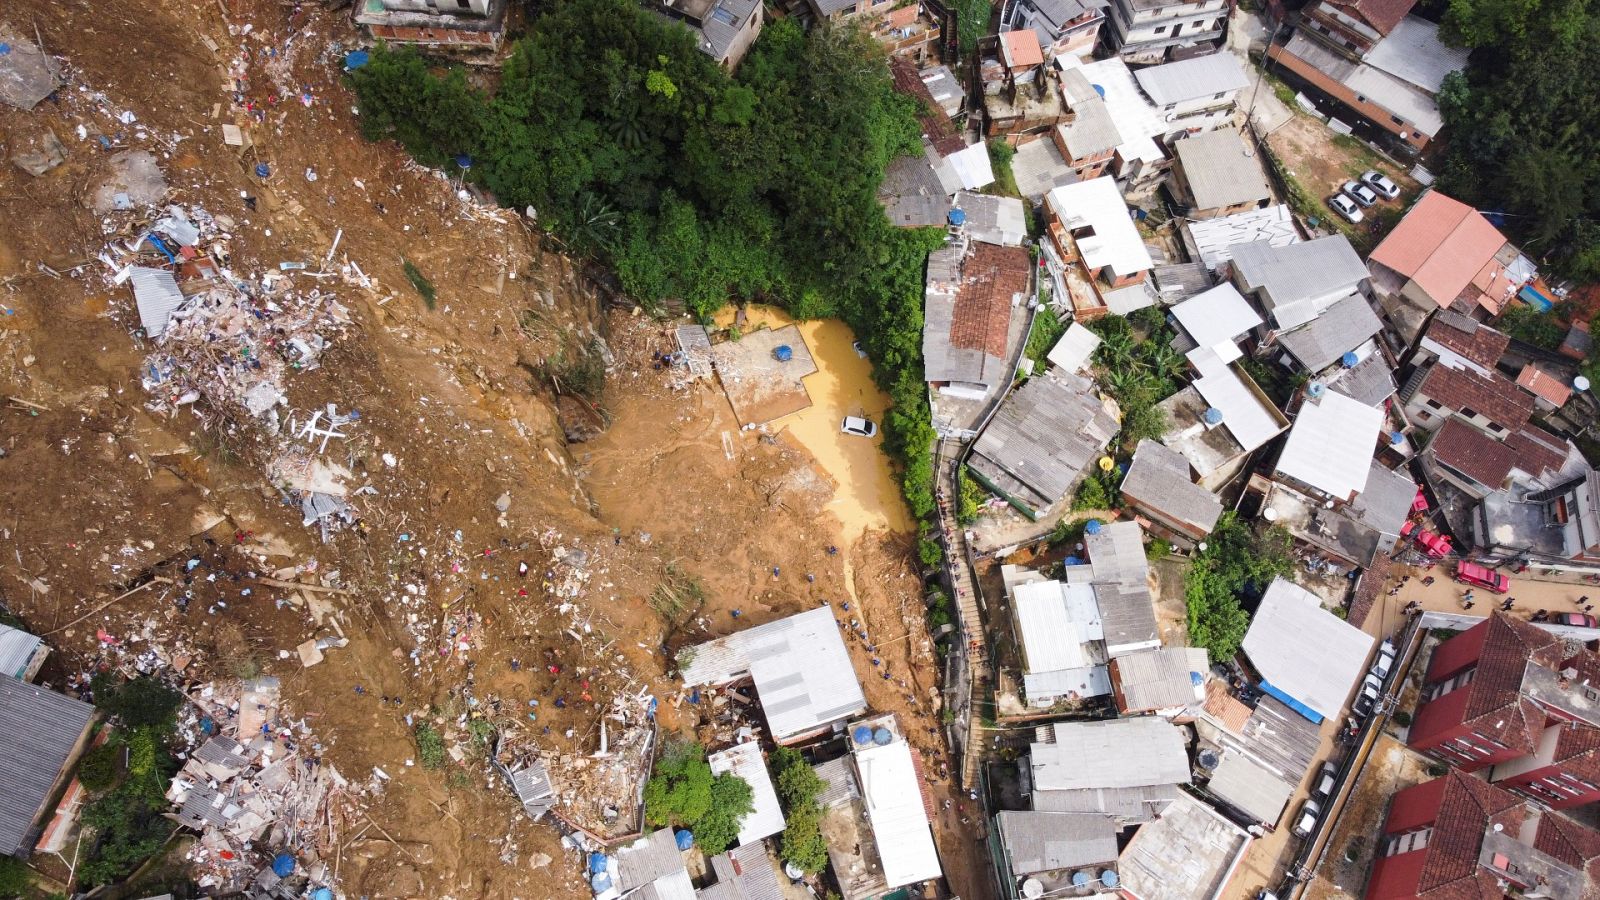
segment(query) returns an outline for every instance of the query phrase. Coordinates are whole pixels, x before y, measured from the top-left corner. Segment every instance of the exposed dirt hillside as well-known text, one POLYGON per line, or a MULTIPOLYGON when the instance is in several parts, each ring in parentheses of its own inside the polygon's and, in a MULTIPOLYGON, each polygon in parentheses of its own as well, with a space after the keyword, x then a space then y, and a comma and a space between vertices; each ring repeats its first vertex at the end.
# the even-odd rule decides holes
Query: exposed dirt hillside
MULTIPOLYGON (((351 36, 342 15, 263 0, 12 1, 0 6, 0 24, 39 41, 64 66, 65 87, 28 113, 0 104, 0 156, 55 135, 66 161, 37 178, 0 161, 0 596, 60 653, 52 674, 60 680, 103 660, 125 667, 179 668, 195 685, 263 672, 283 678, 285 708, 314 731, 323 759, 360 786, 357 803, 389 840, 343 857, 340 884, 348 896, 581 897, 590 893, 551 828, 531 825, 481 761, 424 771, 405 721, 474 707, 557 753, 592 753, 595 723, 617 695, 654 694, 665 729, 686 728, 662 647, 749 623, 846 597, 845 565, 853 566, 858 613, 890 678, 866 677, 874 706, 903 711, 930 774, 945 765, 937 730, 936 664, 920 628, 919 590, 902 537, 872 531, 834 557, 839 523, 822 513, 833 485, 789 439, 739 435, 723 399, 708 386, 675 394, 650 366, 667 332, 640 318, 602 311, 597 289, 513 216, 464 199, 448 181, 361 137, 337 67, 351 36), (228 270, 254 283, 286 261, 308 265, 282 274, 295 297, 316 291, 349 311, 314 367, 288 371, 278 415, 301 425, 317 413, 348 417, 326 444, 201 397, 195 401, 141 385, 154 344, 140 335, 131 290, 111 279, 149 211, 93 212, 87 205, 120 150, 153 152, 172 190, 166 201, 215 217, 228 270), (568 446, 541 368, 572 360, 600 337, 613 365, 600 405, 612 427, 592 443, 568 446), (286 447, 343 468, 359 523, 322 535, 281 492, 273 460, 286 447), (647 599, 665 579, 699 580, 708 603, 673 634, 647 599), (351 642, 303 669, 295 645, 328 632, 330 614, 351 642), (438 294, 430 310, 401 268, 407 258, 438 294), (227 146, 222 124, 243 124, 254 148, 227 146), (301 591, 276 581, 335 588, 301 591)), ((974 838, 955 807, 941 815, 940 844, 957 890, 969 898, 987 893, 974 838)), ((875 673, 868 650, 855 642, 859 672, 875 673)), ((233 365, 223 341, 215 366, 233 365)))

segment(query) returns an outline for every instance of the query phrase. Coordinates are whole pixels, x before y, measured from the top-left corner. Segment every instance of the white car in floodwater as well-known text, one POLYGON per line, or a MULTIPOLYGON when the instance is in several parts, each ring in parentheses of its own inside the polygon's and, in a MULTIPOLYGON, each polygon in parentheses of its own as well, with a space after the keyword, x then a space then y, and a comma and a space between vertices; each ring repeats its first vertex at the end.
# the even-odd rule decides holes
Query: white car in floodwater
POLYGON ((876 436, 878 429, 876 424, 865 418, 853 416, 845 416, 841 425, 841 433, 871 438, 876 436))

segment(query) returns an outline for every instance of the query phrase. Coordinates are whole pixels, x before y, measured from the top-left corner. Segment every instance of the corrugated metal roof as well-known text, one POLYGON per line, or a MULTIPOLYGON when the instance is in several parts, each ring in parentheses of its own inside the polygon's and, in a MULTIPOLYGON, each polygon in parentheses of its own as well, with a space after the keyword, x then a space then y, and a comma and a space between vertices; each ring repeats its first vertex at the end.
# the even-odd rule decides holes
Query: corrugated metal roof
POLYGON ((31 849, 31 828, 76 744, 94 716, 94 707, 68 696, 9 677, 0 677, 0 855, 12 855, 18 850, 31 849))
POLYGON ((1107 654, 1114 658, 1123 654, 1160 645, 1160 638, 1152 594, 1143 582, 1131 584, 1095 584, 1095 590, 1104 630, 1107 654))
POLYGON ((1399 471, 1390 470, 1375 460, 1371 464, 1367 482, 1363 490, 1347 508, 1345 512, 1355 520, 1387 536, 1391 545, 1399 536, 1400 531, 1409 515, 1418 487, 1411 477, 1399 471))
POLYGON ((1052 725, 1053 743, 1032 743, 1030 765, 1033 786, 1039 791, 1121 788, 1190 783, 1190 768, 1183 729, 1160 717, 1134 717, 1113 720, 1086 722, 1059 722, 1052 725))
POLYGON ((1207 786, 1209 792, 1229 805, 1265 824, 1275 825, 1296 786, 1287 783, 1242 753, 1231 752, 1223 755, 1207 786))
POLYGON ((777 868, 764 843, 758 842, 741 846, 711 858, 711 866, 717 877, 717 883, 697 892, 698 900, 782 900, 783 892, 778 877, 777 868))
POLYGON ((943 227, 946 223, 952 205, 931 163, 924 156, 901 156, 892 161, 888 167, 878 191, 878 198, 892 224, 901 227, 943 227))
POLYGON ((1364 62, 1428 93, 1437 93, 1448 74, 1465 68, 1468 61, 1469 49, 1449 46, 1439 39, 1439 26, 1415 15, 1407 15, 1363 57, 1364 62))
POLYGON ((173 313, 184 304, 185 299, 172 273, 167 270, 143 267, 132 267, 131 281, 142 327, 151 338, 159 338, 167 328, 173 313))
POLYGON ((830 607, 824 606, 752 628, 692 648, 692 658, 682 673, 685 685, 714 685, 726 683, 748 674, 753 678, 773 738, 782 740, 861 712, 866 706, 864 695, 830 607))
POLYGON ((1333 235, 1314 240, 1274 247, 1270 241, 1260 241, 1234 247, 1232 265, 1248 292, 1262 291, 1261 300, 1280 329, 1292 328, 1313 319, 1321 306, 1352 293, 1368 275, 1366 267, 1343 235, 1333 235))
POLYGON ((1011 601, 1023 647, 1025 671, 1032 673, 1076 668, 1104 661, 1095 658, 1085 645, 1104 638, 1094 588, 1090 585, 1043 580, 1013 586, 1011 601))
POLYGON ((1232 128, 1221 128, 1173 142, 1173 150, 1193 198, 1195 208, 1201 210, 1222 208, 1238 204, 1268 200, 1271 194, 1259 162, 1236 130, 1232 128))
POLYGON ((1250 84, 1238 59, 1232 52, 1220 51, 1214 53, 1169 63, 1139 69, 1134 74, 1140 86, 1158 107, 1209 98, 1215 95, 1241 90, 1250 84))
POLYGON ((1140 829, 1123 850, 1118 867, 1125 889, 1142 900, 1215 900, 1222 895, 1252 839, 1249 834, 1198 800, 1184 794, 1175 798, 1158 821, 1140 829))
POLYGON ((1112 688, 1108 666, 1103 663, 1039 672, 1028 672, 1023 674, 1023 695, 1028 703, 1035 706, 1048 706, 1064 698, 1077 699, 1105 696, 1112 694, 1112 688))
POLYGON ((962 191, 955 194, 954 205, 965 213, 964 227, 971 240, 1007 247, 1020 247, 1027 233, 1023 202, 1017 198, 974 193, 969 191, 962 191))
POLYGON ((1120 521, 1103 525, 1096 533, 1084 535, 1084 542, 1095 583, 1115 583, 1144 584, 1148 573, 1148 560, 1144 552, 1142 529, 1135 521, 1120 521))
POLYGON ((1183 455, 1153 440, 1146 439, 1140 441, 1120 489, 1127 498, 1169 519, 1209 532, 1213 528, 1223 509, 1220 499, 1210 491, 1192 482, 1192 467, 1183 455))
POLYGON ((1088 380, 1059 370, 1052 370, 1032 379, 1008 396, 974 444, 968 463, 972 470, 1016 499, 1036 510, 1046 509, 1062 499, 1115 433, 1118 426, 1088 380))
POLYGON ((697 894, 691 878, 686 869, 681 868, 676 871, 668 873, 643 886, 635 896, 639 900, 697 900, 697 894))
POLYGON ((887 887, 894 888, 939 877, 942 872, 923 800, 922 786, 917 775, 909 744, 902 739, 886 745, 866 747, 853 752, 867 816, 879 854, 887 887))
POLYGON ((1108 152, 1120 146, 1124 141, 1107 105, 1100 97, 1096 95, 1092 98, 1080 102, 1073 106, 1074 117, 1073 121, 1057 126, 1071 160, 1086 160, 1108 152))
POLYGON ((1088 367, 1095 351, 1101 343, 1099 336, 1079 322, 1074 321, 1069 326, 1047 356, 1047 361, 1069 373, 1078 374, 1088 367))
POLYGON ((1204 701, 1204 680, 1210 666, 1205 648, 1167 647, 1143 650, 1121 656, 1111 662, 1115 683, 1126 701, 1124 712, 1145 712, 1201 705, 1204 701))
POLYGON ((745 845, 760 841, 783 830, 785 821, 761 748, 754 740, 708 755, 708 763, 714 775, 729 772, 745 780, 751 786, 753 797, 753 809, 739 820, 738 844, 745 845))
POLYGON ((1014 875, 1020 876, 1061 869, 1082 867, 1113 862, 1117 855, 1117 837, 1120 827, 1114 817, 1098 814, 1079 814, 1008 810, 996 813, 996 823, 1014 875))
POLYGON ((35 655, 43 645, 42 639, 25 631, 0 624, 0 676, 8 676, 14 678, 23 678, 35 655))
POLYGON ((1374 350, 1352 368, 1336 374, 1329 382, 1330 389, 1372 406, 1379 406, 1396 392, 1393 374, 1381 352, 1374 350))
POLYGON ((1279 339, 1285 349, 1309 371, 1318 372, 1339 361, 1343 354, 1355 349, 1382 330, 1382 322, 1362 295, 1353 294, 1332 304, 1312 321, 1280 335, 1279 339))
POLYGON ((813 766, 814 771, 824 782, 825 788, 817 800, 822 807, 829 808, 859 798, 860 794, 856 783, 855 776, 844 756, 813 766))
POLYGON ((541 760, 533 760, 523 768, 510 774, 510 778, 515 794, 529 816, 536 820, 556 805, 555 792, 546 767, 541 760))
POLYGON ((682 852, 677 849, 673 828, 662 828, 616 851, 615 856, 617 867, 617 886, 624 893, 644 886, 665 877, 685 870, 682 852))
POLYGON ((1265 592, 1241 646, 1251 663, 1265 681, 1323 717, 1337 717, 1351 691, 1362 676, 1375 639, 1322 608, 1320 601, 1313 593, 1280 577, 1265 592))
POLYGON ((1326 392, 1317 400, 1307 399, 1300 408, 1278 459, 1276 471, 1340 500, 1349 500, 1365 486, 1384 418, 1384 411, 1335 392, 1326 392))

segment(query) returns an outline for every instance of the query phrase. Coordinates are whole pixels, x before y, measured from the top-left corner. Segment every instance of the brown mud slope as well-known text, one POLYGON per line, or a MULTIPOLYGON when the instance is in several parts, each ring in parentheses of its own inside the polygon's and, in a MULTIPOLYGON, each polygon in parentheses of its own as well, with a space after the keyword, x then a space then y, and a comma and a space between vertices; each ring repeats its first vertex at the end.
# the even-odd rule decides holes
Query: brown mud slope
MULTIPOLYGON (((326 760, 363 785, 378 766, 393 779, 360 799, 366 817, 399 843, 364 841, 345 855, 340 887, 351 896, 588 897, 574 855, 562 853, 552 828, 530 824, 481 761, 423 770, 404 717, 460 708, 463 687, 496 704, 507 728, 539 698, 538 740, 556 752, 593 752, 593 724, 618 693, 654 692, 667 728, 678 726, 666 659, 667 626, 646 600, 670 571, 703 583, 709 603, 669 637, 672 645, 728 631, 736 608, 750 624, 826 601, 864 625, 882 666, 856 641, 857 667, 875 707, 900 711, 932 778, 947 764, 937 729, 937 664, 921 629, 919 588, 903 537, 870 531, 834 558, 824 548, 843 541, 836 521, 822 512, 834 489, 796 443, 738 433, 725 400, 709 386, 674 395, 650 369, 650 350, 665 346, 660 327, 621 314, 606 322, 595 288, 509 214, 489 215, 391 146, 362 141, 337 66, 351 35, 344 14, 262 0, 9 0, 0 7, 0 25, 37 39, 66 66, 67 86, 29 113, 0 104, 0 156, 49 128, 66 148, 66 162, 38 178, 0 161, 0 430, 0 598, 59 650, 58 679, 104 658, 125 665, 152 652, 198 683, 264 672, 283 678, 285 708, 313 728, 326 760), (156 154, 177 202, 233 218, 230 268, 257 275, 292 261, 349 260, 373 283, 293 276, 296 290, 332 292, 354 320, 313 368, 286 380, 286 406, 301 418, 328 405, 362 414, 325 453, 373 491, 353 499, 363 523, 321 539, 266 478, 256 428, 196 406, 153 411, 139 379, 147 351, 127 286, 112 286, 97 253, 137 235, 132 213, 93 214, 85 205, 111 153, 97 140, 156 154), (600 439, 568 448, 547 390, 530 374, 549 358, 569 358, 601 334, 614 350, 614 368, 602 402, 614 424, 600 439), (305 669, 292 650, 318 630, 303 594, 257 580, 267 575, 341 585, 346 592, 323 594, 351 641, 305 669), (566 609, 540 576, 565 549, 587 552, 587 582, 566 609), (247 152, 223 144, 221 124, 245 121, 240 99, 265 107, 247 152), (437 304, 429 310, 402 273, 402 254, 436 286, 437 304), (238 94, 228 72, 242 50, 249 84, 238 94), (859 596, 843 611, 847 564, 859 596), (580 620, 590 632, 581 643, 566 634, 580 620), (734 459, 725 455, 721 431, 733 431, 734 459), (257 161, 272 166, 268 182, 253 176, 257 161)), ((966 898, 989 894, 975 831, 954 808, 941 815, 939 842, 955 889, 966 898)))

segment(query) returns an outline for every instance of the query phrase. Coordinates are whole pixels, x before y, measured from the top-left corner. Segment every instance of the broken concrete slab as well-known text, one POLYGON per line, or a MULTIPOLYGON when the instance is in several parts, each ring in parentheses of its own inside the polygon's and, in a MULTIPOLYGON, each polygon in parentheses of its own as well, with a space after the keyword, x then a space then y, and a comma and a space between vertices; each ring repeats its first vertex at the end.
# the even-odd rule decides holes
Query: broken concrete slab
POLYGON ((66 148, 50 128, 41 128, 19 131, 11 142, 11 162, 32 176, 39 178, 66 160, 66 148))
POLYGON ((95 212, 103 215, 116 210, 139 209, 160 203, 168 193, 168 185, 154 155, 144 150, 131 150, 116 154, 109 159, 105 176, 85 199, 86 205, 95 212))
POLYGON ((0 28, 0 101, 23 110, 30 110, 56 90, 61 83, 54 64, 38 46, 10 29, 0 28))
POLYGON ((321 663, 324 659, 324 655, 316 639, 310 639, 299 645, 296 649, 304 668, 309 668, 321 663))

